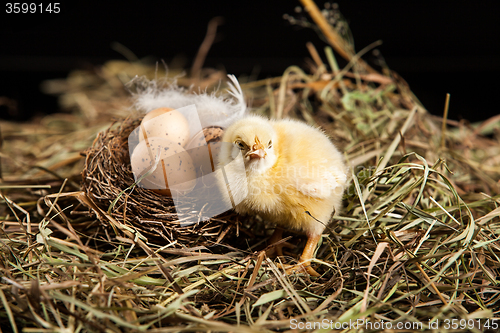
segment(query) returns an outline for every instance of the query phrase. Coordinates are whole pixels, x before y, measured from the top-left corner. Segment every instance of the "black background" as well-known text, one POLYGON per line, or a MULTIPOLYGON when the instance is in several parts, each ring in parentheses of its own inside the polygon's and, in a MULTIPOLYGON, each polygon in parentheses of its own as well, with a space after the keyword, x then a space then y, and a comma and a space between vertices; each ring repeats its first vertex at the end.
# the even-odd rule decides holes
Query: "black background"
MULTIPOLYGON (((0 106, 1 118, 26 120, 35 115, 57 111, 56 97, 43 95, 38 88, 43 79, 65 77, 70 70, 101 64, 109 59, 126 59, 122 55, 111 48, 112 42, 118 42, 130 49, 136 56, 153 61, 164 59, 168 62, 175 56, 184 56, 189 67, 205 35, 208 21, 215 16, 223 16, 224 24, 218 28, 218 37, 205 62, 206 66, 225 68, 227 72, 239 75, 259 72, 258 78, 279 75, 290 65, 302 65, 308 54, 305 43, 311 40, 322 55, 325 44, 313 30, 290 25, 282 16, 286 13, 299 17, 294 11, 299 1, 219 1, 207 2, 151 1, 94 3, 90 1, 68 1, 60 4, 61 13, 25 14, 7 14, 3 6, 0 13, 0 97, 5 96, 18 102, 17 112, 8 114, 6 106, 0 106)), ((357 51, 378 39, 384 42, 379 48, 389 67, 402 76, 430 112, 442 114, 446 93, 451 93, 450 118, 478 121, 499 113, 496 99, 500 69, 499 43, 500 25, 500 6, 498 1, 466 1, 450 0, 428 1, 359 1, 339 0, 338 4, 341 12, 350 24, 357 51)), ((317 4, 322 8, 323 0, 317 4)), ((46 5, 50 2, 37 2, 46 5)))

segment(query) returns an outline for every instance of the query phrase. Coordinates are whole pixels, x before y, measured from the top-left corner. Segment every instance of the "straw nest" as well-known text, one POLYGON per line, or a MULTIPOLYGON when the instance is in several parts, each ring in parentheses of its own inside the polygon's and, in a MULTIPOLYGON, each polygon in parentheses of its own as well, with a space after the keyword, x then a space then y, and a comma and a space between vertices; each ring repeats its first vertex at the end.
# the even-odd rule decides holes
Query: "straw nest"
MULTIPOLYGON (((203 245, 211 245, 219 243, 234 227, 234 219, 230 218, 231 214, 227 214, 189 225, 181 225, 173 200, 167 196, 159 195, 151 191, 135 185, 134 177, 131 170, 128 143, 129 134, 139 126, 142 117, 129 117, 99 134, 91 147, 85 151, 85 167, 82 173, 82 189, 86 194, 88 199, 103 211, 121 223, 135 227, 137 231, 149 238, 163 239, 166 244, 172 244, 176 246, 203 245)), ((108 218, 100 218, 105 227, 109 224, 108 218)), ((192 215, 196 220, 198 212, 192 211, 187 214, 192 215)), ((103 215, 97 214, 97 218, 103 215)))
MULTIPOLYGON (((0 327, 29 328, 30 332, 81 331, 110 332, 207 332, 264 332, 293 330, 306 331, 322 328, 321 323, 347 323, 363 319, 375 323, 391 323, 384 331, 393 331, 399 322, 411 331, 453 332, 453 322, 473 332, 483 332, 494 326, 483 319, 498 316, 500 309, 500 134, 500 116, 476 125, 430 115, 412 94, 407 84, 385 65, 377 72, 360 59, 361 53, 355 54, 351 45, 339 35, 309 1, 303 1, 328 42, 348 63, 341 70, 330 47, 322 55, 310 44, 311 59, 306 70, 292 65, 280 77, 241 84, 246 96, 253 101, 254 112, 276 118, 295 117, 322 127, 344 151, 351 166, 351 187, 346 191, 344 211, 333 220, 317 251, 313 264, 322 277, 316 279, 306 275, 285 275, 279 263, 293 264, 302 248, 299 235, 288 234, 298 246, 279 258, 266 258, 267 227, 256 217, 225 216, 187 229, 178 228, 171 217, 172 202, 133 185, 125 139, 140 119, 127 118, 128 96, 123 87, 130 73, 154 76, 154 68, 137 64, 109 63, 95 71, 75 72, 67 80, 50 82, 51 91, 60 93, 62 104, 78 110, 72 115, 53 115, 37 123, 25 124, 0 123, 3 137, 2 162, 0 252, 0 327), (79 153, 89 147, 84 160, 79 153), (218 243, 217 247, 199 246, 218 243)), ((209 89, 225 75, 217 71, 205 69, 194 78, 186 78, 186 86, 195 83, 209 89)), ((345 329, 350 332, 383 331, 362 326, 345 329)))

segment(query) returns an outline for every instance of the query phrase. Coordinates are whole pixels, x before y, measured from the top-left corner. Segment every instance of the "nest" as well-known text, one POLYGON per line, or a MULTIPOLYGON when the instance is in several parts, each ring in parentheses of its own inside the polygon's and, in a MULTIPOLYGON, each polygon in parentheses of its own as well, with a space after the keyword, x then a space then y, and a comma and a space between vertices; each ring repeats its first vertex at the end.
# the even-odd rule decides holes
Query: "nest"
MULTIPOLYGON (((200 221, 199 212, 193 211, 188 212, 188 216, 178 216, 173 199, 167 196, 162 196, 150 190, 137 186, 131 169, 128 142, 128 136, 134 129, 138 127, 142 119, 130 117, 118 124, 114 124, 106 130, 99 134, 91 147, 85 151, 86 158, 85 167, 82 173, 83 178, 82 189, 90 200, 98 207, 123 224, 132 226, 143 235, 149 238, 160 238, 178 246, 199 245, 210 245, 221 242, 234 228, 235 222, 230 213, 204 221, 200 221), (187 225, 180 224, 179 219, 193 218, 198 219, 198 223, 187 225)), ((96 214, 104 225, 108 225, 108 220, 104 218, 100 214, 96 214)))

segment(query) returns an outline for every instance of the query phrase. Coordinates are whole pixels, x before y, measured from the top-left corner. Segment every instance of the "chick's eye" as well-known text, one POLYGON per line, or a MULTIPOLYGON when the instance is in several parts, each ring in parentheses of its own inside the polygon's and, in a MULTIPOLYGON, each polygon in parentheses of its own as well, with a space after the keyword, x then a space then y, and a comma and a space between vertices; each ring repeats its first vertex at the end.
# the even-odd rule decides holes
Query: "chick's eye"
POLYGON ((236 142, 236 143, 240 150, 242 150, 246 149, 245 144, 240 141, 236 142))
POLYGON ((268 144, 268 149, 272 148, 272 140, 270 140, 268 144))

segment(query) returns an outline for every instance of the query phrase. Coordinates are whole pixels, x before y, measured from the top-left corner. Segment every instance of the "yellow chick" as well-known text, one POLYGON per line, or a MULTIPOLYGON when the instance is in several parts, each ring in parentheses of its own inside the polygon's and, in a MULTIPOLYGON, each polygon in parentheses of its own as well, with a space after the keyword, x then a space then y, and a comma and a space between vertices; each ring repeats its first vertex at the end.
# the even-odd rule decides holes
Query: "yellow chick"
MULTIPOLYGON (((308 240, 298 263, 286 272, 302 269, 314 276, 319 276, 310 263, 319 240, 333 212, 340 212, 342 195, 347 184, 347 169, 342 155, 321 130, 291 119, 277 120, 270 120, 257 116, 249 116, 234 123, 225 131, 222 141, 234 144, 222 146, 219 157, 221 165, 228 165, 225 170, 237 184, 243 184, 242 179, 238 181, 237 170, 232 170, 228 163, 241 152, 243 157, 245 168, 245 175, 248 191, 242 187, 231 186, 232 196, 239 199, 235 209, 239 214, 258 214, 266 220, 275 222, 278 226, 271 238, 271 243, 275 243, 282 238, 283 228, 306 233, 308 240)), ((277 255, 282 255, 281 245, 276 247, 277 255)))

